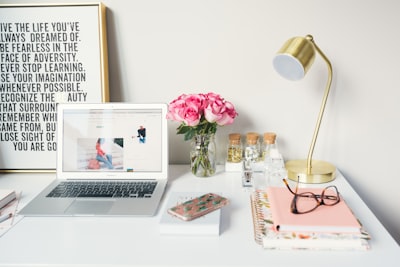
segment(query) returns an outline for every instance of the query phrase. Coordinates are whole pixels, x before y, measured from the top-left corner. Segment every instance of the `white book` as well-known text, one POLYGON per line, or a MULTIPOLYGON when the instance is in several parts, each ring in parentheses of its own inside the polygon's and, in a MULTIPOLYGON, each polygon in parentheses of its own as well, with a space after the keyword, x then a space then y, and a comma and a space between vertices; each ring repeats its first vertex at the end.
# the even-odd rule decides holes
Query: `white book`
POLYGON ((192 199, 201 195, 206 192, 171 192, 164 210, 161 216, 159 227, 161 234, 176 235, 199 235, 218 236, 220 233, 220 221, 221 209, 217 210, 191 221, 184 221, 168 213, 167 210, 185 201, 192 199))
POLYGON ((16 192, 14 190, 6 189, 0 189, 0 209, 2 208, 15 199, 16 199, 16 192))

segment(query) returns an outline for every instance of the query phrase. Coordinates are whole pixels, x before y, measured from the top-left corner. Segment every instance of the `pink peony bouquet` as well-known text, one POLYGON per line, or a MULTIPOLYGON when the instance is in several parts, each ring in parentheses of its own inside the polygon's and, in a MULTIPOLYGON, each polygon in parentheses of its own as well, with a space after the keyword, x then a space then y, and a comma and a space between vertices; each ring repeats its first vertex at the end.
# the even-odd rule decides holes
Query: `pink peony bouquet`
POLYGON ((235 118, 238 114, 235 109, 232 103, 224 99, 219 95, 211 92, 206 94, 183 94, 169 104, 167 116, 167 119, 177 121, 181 123, 177 130, 177 134, 184 134, 184 140, 186 141, 191 139, 196 135, 216 134, 217 125, 222 126, 232 124, 235 118))

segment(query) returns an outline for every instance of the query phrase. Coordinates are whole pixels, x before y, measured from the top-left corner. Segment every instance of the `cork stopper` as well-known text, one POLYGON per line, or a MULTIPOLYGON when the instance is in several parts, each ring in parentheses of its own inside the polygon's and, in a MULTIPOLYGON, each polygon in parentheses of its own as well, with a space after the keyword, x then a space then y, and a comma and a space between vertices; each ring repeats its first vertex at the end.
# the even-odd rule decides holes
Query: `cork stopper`
POLYGON ((270 144, 274 144, 276 139, 276 134, 272 132, 266 132, 265 134, 264 132, 263 138, 265 143, 270 144))
POLYGON ((246 134, 246 140, 247 144, 252 145, 256 144, 258 140, 259 136, 259 134, 254 132, 250 132, 246 134))
POLYGON ((229 143, 232 144, 236 145, 240 144, 241 140, 241 134, 239 133, 232 133, 230 134, 229 135, 229 143))

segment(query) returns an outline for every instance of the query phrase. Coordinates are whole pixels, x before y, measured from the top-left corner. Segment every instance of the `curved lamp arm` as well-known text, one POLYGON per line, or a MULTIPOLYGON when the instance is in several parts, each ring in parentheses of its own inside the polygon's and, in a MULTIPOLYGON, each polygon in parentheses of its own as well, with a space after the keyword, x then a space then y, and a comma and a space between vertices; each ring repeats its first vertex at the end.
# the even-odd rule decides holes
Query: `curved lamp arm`
POLYGON ((322 102, 317 121, 309 151, 307 159, 307 174, 311 174, 312 164, 312 157, 314 150, 315 145, 319 131, 320 126, 324 112, 327 100, 329 94, 332 81, 332 79, 333 73, 331 64, 329 60, 316 44, 313 39, 312 35, 307 35, 306 38, 313 44, 315 49, 320 55, 326 63, 327 64, 328 72, 328 78, 322 102))

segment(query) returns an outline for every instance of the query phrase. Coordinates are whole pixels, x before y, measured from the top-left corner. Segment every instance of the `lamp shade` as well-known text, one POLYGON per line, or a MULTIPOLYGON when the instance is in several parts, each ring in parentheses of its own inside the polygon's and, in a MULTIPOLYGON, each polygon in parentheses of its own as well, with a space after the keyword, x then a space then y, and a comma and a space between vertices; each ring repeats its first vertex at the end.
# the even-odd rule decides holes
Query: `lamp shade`
POLYGON ((305 75, 311 66, 314 61, 315 55, 315 51, 313 43, 309 40, 307 35, 307 37, 295 37, 288 40, 277 53, 273 60, 273 65, 276 71, 283 77, 289 80, 293 81, 302 79, 305 75))

